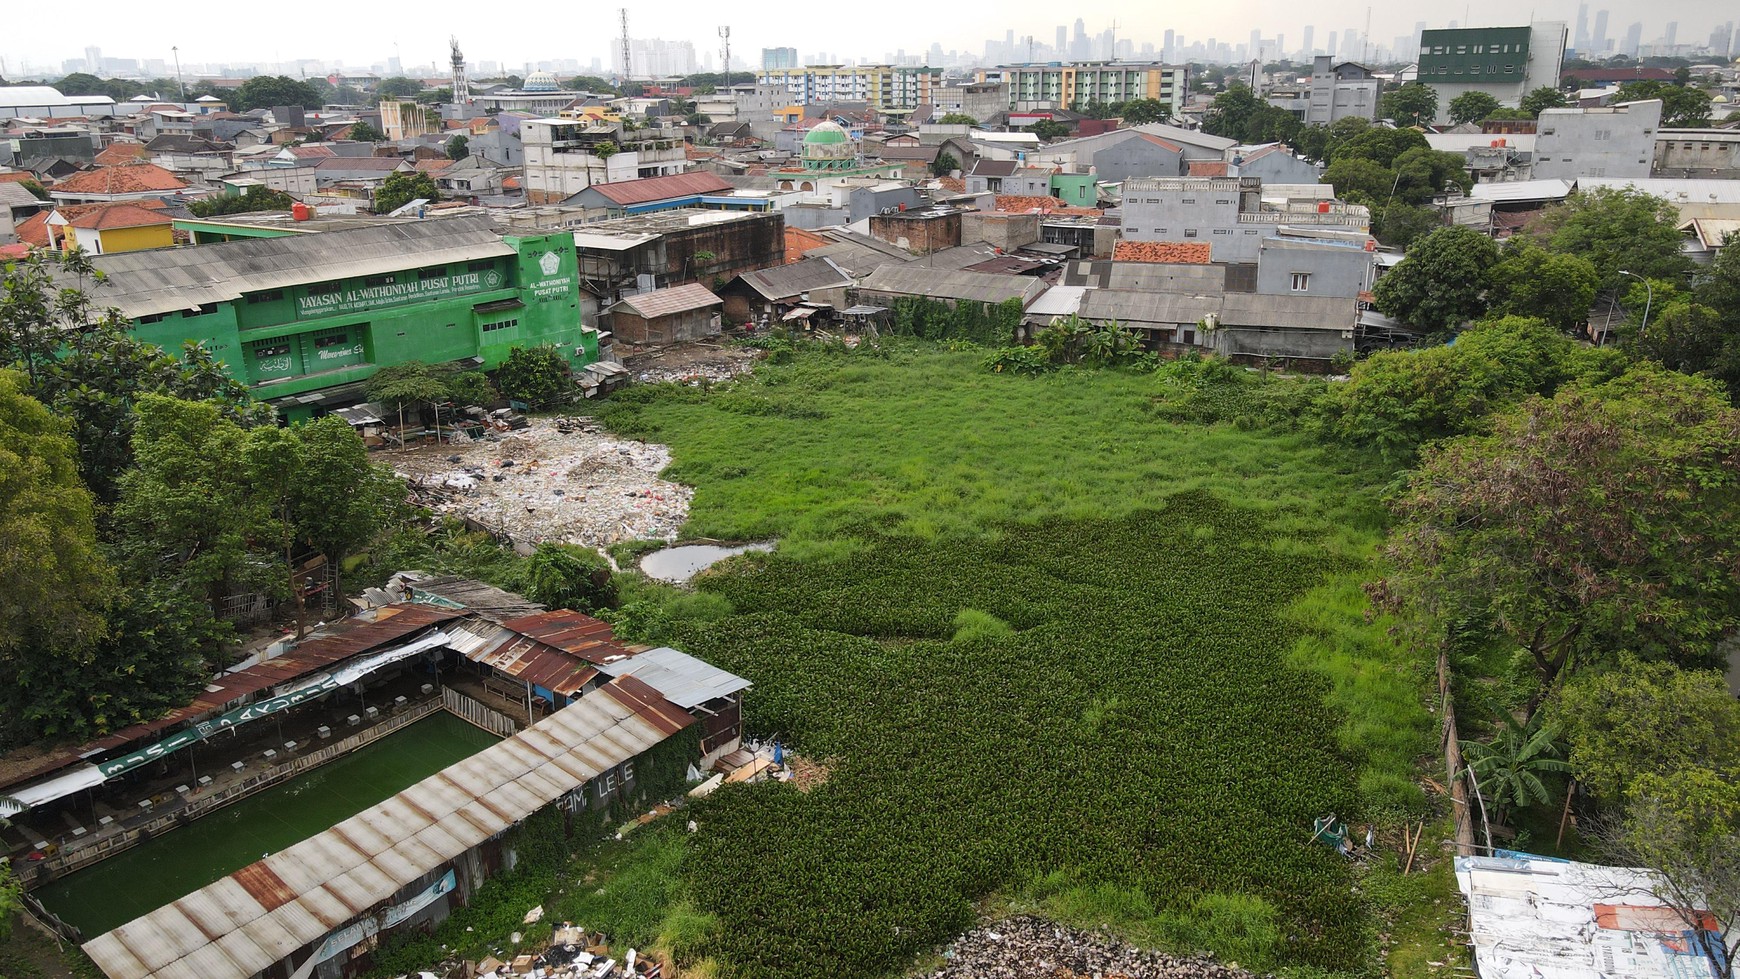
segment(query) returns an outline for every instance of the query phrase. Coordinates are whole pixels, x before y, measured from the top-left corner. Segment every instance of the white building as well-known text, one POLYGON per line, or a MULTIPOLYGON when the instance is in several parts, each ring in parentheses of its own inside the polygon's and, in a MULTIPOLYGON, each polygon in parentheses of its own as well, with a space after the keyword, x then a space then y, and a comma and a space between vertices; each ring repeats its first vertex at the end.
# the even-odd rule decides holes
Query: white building
POLYGON ((1620 178, 1649 178, 1663 106, 1659 99, 1594 108, 1557 108, 1542 110, 1538 120, 1532 173, 1535 179, 1620 178))
POLYGON ((0 121, 18 118, 38 119, 80 116, 112 116, 116 114, 116 103, 109 96, 66 96, 50 86, 17 86, 13 87, 0 87, 0 121))
POLYGON ((595 184, 609 183, 684 172, 687 162, 683 139, 674 135, 637 133, 629 139, 618 126, 573 119, 524 120, 519 126, 524 156, 524 184, 529 204, 557 204, 595 184))

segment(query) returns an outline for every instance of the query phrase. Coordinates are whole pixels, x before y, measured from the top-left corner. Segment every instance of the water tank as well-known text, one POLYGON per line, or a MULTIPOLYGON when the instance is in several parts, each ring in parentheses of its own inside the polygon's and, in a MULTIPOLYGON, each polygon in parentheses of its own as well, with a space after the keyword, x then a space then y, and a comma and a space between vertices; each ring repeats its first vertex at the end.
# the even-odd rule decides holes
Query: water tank
POLYGON ((1320 214, 1326 214, 1330 213, 1330 202, 1326 201, 1319 201, 1317 207, 1317 212, 1320 214))
POLYGON ((314 215, 314 209, 305 203, 299 202, 294 202, 291 210, 293 221, 300 222, 308 221, 314 215))

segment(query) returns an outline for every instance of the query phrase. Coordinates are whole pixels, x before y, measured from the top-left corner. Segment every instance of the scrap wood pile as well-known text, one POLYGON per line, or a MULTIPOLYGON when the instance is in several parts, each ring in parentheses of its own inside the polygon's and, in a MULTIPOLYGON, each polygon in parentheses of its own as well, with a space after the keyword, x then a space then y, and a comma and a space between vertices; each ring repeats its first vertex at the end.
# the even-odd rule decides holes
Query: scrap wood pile
POLYGON ((949 963, 923 979, 1253 979, 1253 974, 1206 957, 1183 957, 1141 950, 1106 935, 1071 928, 1034 916, 1017 916, 980 927, 961 936, 943 953, 949 963))

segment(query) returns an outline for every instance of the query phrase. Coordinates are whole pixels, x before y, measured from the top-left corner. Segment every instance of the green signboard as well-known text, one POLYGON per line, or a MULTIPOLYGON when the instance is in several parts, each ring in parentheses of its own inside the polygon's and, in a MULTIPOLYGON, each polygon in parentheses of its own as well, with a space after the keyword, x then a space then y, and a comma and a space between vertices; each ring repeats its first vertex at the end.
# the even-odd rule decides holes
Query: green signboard
POLYGON ((250 704, 178 732, 163 740, 121 757, 100 763, 97 767, 105 779, 151 762, 237 725, 282 711, 324 695, 340 686, 334 677, 327 676, 294 689, 280 696, 250 704))
POLYGON ((467 272, 401 282, 392 282, 320 293, 305 294, 297 298, 297 317, 305 319, 360 312, 381 308, 453 297, 481 291, 501 288, 505 281, 501 272, 493 268, 480 272, 467 272))
POLYGON ((1418 68, 1419 80, 1424 83, 1439 82, 1497 83, 1518 81, 1527 70, 1531 27, 1509 27, 1449 29, 1422 31, 1418 68))

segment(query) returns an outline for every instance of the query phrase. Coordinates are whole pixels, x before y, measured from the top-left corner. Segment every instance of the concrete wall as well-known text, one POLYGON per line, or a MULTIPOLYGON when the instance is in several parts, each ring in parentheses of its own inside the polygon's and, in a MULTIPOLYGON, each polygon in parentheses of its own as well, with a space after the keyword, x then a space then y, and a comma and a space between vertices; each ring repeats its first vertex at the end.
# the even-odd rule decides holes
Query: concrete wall
POLYGON ((1650 175, 1663 104, 1659 99, 1602 108, 1543 110, 1539 119, 1532 173, 1535 179, 1574 179, 1583 177, 1642 178, 1650 175))
MULTIPOLYGON (((1277 358, 1326 362, 1341 353, 1353 354, 1355 341, 1339 332, 1326 330, 1294 330, 1281 327, 1269 328, 1247 327, 1222 327, 1213 333, 1213 348, 1223 356, 1244 361, 1256 361, 1277 358)), ((1350 313, 1348 334, 1352 332, 1352 318, 1350 313)))
POLYGON ((960 245, 962 241, 962 212, 952 212, 941 214, 916 214, 906 212, 892 215, 874 215, 869 218, 869 232, 871 236, 921 254, 925 254, 960 245))
POLYGON ((1186 155, 1140 138, 1125 139, 1092 153, 1091 165, 1098 180, 1114 182, 1143 177, 1177 177, 1185 172, 1186 155))
POLYGON ((1740 176, 1740 132, 1725 130, 1658 130, 1655 141, 1652 171, 1654 175, 1666 177, 1711 177, 1733 179, 1740 176))
POLYGON ((1262 180, 1264 184, 1318 184, 1321 173, 1317 166, 1283 150, 1277 150, 1240 165, 1237 170, 1238 176, 1254 176, 1262 180))
POLYGON ((894 188, 862 188, 849 192, 846 196, 847 203, 845 220, 833 223, 851 223, 869 218, 886 208, 904 206, 910 209, 919 207, 925 203, 923 195, 914 187, 894 188))
POLYGON ((1375 253, 1351 244, 1301 242, 1278 238, 1264 239, 1258 251, 1257 293, 1267 295, 1302 295, 1335 297, 1353 300, 1372 285, 1375 253), (1305 276, 1299 289, 1294 288, 1295 274, 1305 276))
POLYGON ((1303 120, 1307 125, 1327 125, 1339 119, 1353 116, 1375 120, 1380 82, 1361 69, 1344 63, 1338 70, 1331 56, 1316 56, 1314 63, 1303 120))
POLYGON ((981 241, 1007 251, 1012 251, 1024 245, 1040 241, 1040 223, 1038 214, 1014 214, 995 212, 972 211, 963 214, 961 237, 964 243, 969 243, 981 241))

